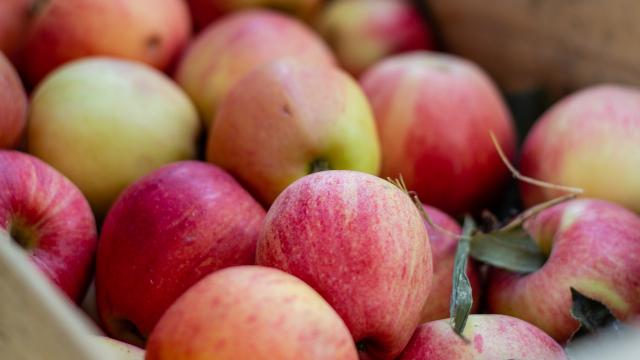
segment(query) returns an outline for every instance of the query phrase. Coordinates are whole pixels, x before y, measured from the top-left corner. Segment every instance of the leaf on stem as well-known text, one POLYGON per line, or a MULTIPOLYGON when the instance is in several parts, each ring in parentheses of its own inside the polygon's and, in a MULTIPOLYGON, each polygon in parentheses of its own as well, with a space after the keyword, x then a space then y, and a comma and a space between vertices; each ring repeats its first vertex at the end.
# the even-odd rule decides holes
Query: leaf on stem
POLYGON ((521 273, 529 273, 537 270, 542 267, 546 260, 546 257, 527 232, 521 227, 505 231, 499 230, 487 233, 483 233, 479 232, 474 235, 470 243, 470 255, 475 259, 499 268, 521 273))
POLYGON ((474 221, 470 216, 466 216, 463 225, 463 233, 458 242, 454 263, 454 267, 452 281, 452 290, 450 302, 450 317, 453 329, 457 335, 467 341, 462 334, 466 325, 467 320, 473 304, 472 289, 466 273, 470 244, 471 235, 474 231, 476 226, 474 221))

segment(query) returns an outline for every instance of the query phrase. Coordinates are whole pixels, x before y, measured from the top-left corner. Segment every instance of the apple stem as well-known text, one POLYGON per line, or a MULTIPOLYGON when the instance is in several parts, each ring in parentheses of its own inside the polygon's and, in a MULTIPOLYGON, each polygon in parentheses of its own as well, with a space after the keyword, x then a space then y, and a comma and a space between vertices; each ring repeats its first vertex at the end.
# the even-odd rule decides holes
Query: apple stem
POLYGON ((542 211, 549 208, 566 201, 576 198, 580 194, 571 193, 547 201, 539 204, 527 209, 521 213, 512 220, 507 224, 496 231, 502 232, 506 232, 514 229, 521 226, 525 221, 532 217, 533 217, 542 211))

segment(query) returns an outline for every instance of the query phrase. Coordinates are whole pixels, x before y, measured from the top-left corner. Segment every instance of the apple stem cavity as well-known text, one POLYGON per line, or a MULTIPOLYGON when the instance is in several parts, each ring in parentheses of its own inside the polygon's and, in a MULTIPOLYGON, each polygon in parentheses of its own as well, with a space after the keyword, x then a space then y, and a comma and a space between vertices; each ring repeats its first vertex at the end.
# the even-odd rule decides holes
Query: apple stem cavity
POLYGON ((112 327, 112 331, 115 333, 116 332, 120 335, 121 339, 131 344, 144 348, 146 342, 146 338, 138 328, 132 321, 125 319, 115 319, 111 320, 112 327))
POLYGON ((324 159, 316 159, 311 162, 310 167, 309 174, 310 174, 323 171, 331 170, 331 168, 328 161, 324 159))
POLYGON ((469 216, 465 216, 462 235, 457 245, 452 278, 452 289, 450 301, 450 319, 452 328, 457 335, 467 342, 470 341, 463 336, 463 332, 473 305, 473 301, 472 288, 466 272, 469 253, 470 251, 470 238, 472 234, 477 229, 474 220, 469 216))
POLYGON ((10 223, 9 230, 9 235, 11 239, 27 252, 30 253, 38 246, 37 237, 34 229, 26 225, 24 221, 20 219, 15 219, 10 223))
POLYGON ((587 334, 598 334, 602 328, 609 328, 616 332, 623 330, 623 324, 615 317, 607 306, 594 299, 588 297, 572 287, 570 289, 572 297, 572 306, 570 312, 571 316, 580 323, 580 327, 573 334, 570 339, 587 334))

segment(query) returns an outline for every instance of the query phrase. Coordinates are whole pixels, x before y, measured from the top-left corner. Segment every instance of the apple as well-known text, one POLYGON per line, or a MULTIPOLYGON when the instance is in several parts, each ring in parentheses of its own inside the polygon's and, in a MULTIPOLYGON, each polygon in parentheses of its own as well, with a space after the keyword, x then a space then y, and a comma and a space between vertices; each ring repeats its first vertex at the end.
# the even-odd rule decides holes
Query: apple
POLYGON ((5 56, 0 51, 0 149, 17 147, 20 143, 26 126, 28 100, 20 79, 14 68, 5 56))
POLYGON ((269 359, 288 360, 358 360, 356 349, 347 328, 339 316, 321 296, 301 280, 277 269, 255 266, 237 266, 218 271, 206 277, 191 288, 173 304, 163 316, 151 335, 147 347, 147 360, 166 359, 200 359, 231 360, 242 359, 265 360, 269 359))
POLYGON ((356 82, 335 67, 304 64, 284 58, 265 65, 248 75, 237 84, 223 102, 209 135, 206 153, 207 160, 225 168, 242 182, 265 205, 270 205, 280 192, 295 180, 315 171, 331 169, 350 169, 375 174, 379 171, 380 151, 373 117, 367 100, 356 82))
POLYGON ((156 70, 138 62, 112 58, 85 58, 61 67, 43 81, 33 94, 28 122, 27 137, 28 151, 50 164, 64 174, 77 185, 88 199, 98 217, 102 218, 115 198, 127 185, 153 170, 167 163, 196 157, 196 144, 200 126, 196 110, 186 95, 168 78, 156 70))
POLYGON ((563 344, 578 328, 579 324, 570 314, 572 299, 570 288, 574 288, 583 295, 603 303, 622 321, 640 313, 640 236, 640 217, 619 205, 601 200, 581 199, 564 203, 545 210, 524 224, 526 229, 548 259, 540 269, 530 274, 518 274, 496 269, 490 273, 487 292, 488 311, 518 317, 539 327, 563 344))
POLYGON ((267 7, 285 12, 303 19, 309 18, 322 4, 323 0, 188 0, 189 5, 192 17, 197 28, 202 29, 211 23, 232 12, 253 7, 267 7))
POLYGON ((498 91, 488 76, 475 64, 456 56, 427 52, 416 52, 390 57, 375 65, 362 76, 361 83, 372 105, 380 136, 382 149, 382 164, 381 177, 394 177, 403 176, 408 188, 417 192, 422 201, 456 216, 481 209, 487 205, 503 187, 504 182, 509 176, 508 169, 502 162, 489 136, 490 131, 494 132, 501 146, 509 157, 514 155, 516 140, 514 126, 508 111, 498 91))
POLYGON ((145 360, 145 351, 142 349, 120 341, 105 336, 93 335, 89 338, 94 348, 99 349, 100 353, 105 355, 105 359, 116 360, 145 360))
MULTIPOLYGON (((424 223, 428 233, 433 263, 433 278, 431 290, 422 312, 421 323, 449 318, 450 314, 450 303, 454 263, 458 241, 457 236, 461 235, 462 230, 456 221, 447 214, 436 208, 426 205, 422 206, 435 227, 431 225, 426 221, 424 223)), ((480 292, 482 288, 480 280, 480 274, 476 264, 469 259, 466 272, 472 288, 473 304, 470 312, 477 312, 480 302, 480 292)))
POLYGON ((192 27, 187 6, 183 0, 112 0, 106 1, 84 0, 47 0, 38 2, 38 6, 33 8, 31 16, 33 17, 20 58, 21 69, 31 84, 35 85, 50 72, 59 66, 74 59, 90 56, 114 56, 139 61, 162 70, 170 66, 188 39, 192 27))
POLYGON ((32 262, 59 288, 73 301, 80 302, 91 280, 94 255, 97 243, 96 224, 88 203, 76 186, 56 170, 34 157, 24 153, 8 150, 0 150, 0 232, 4 232, 27 252, 32 262))
POLYGON ((235 265, 254 264, 257 239, 265 217, 265 211, 232 177, 214 165, 196 161, 185 161, 167 165, 147 175, 127 188, 114 204, 103 224, 97 254, 96 287, 97 307, 103 328, 112 336, 137 345, 143 345, 144 341, 167 308, 188 288, 213 271, 235 265))
POLYGON ((30 10, 36 2, 36 0, 2 0, 0 3, 0 51, 6 54, 11 59, 22 45, 27 33, 29 23, 31 19, 30 10))
POLYGON ((529 323, 509 316, 490 314, 484 315, 470 315, 463 334, 468 341, 463 340, 454 332, 448 319, 434 321, 423 324, 418 327, 410 342, 398 360, 493 360, 500 359, 541 360, 568 359, 562 347, 544 332, 529 323))
POLYGON ((415 50, 428 50, 434 48, 434 41, 431 33, 415 7, 410 1, 396 0, 353 0, 349 1, 334 1, 324 8, 317 21, 316 28, 333 49, 341 66, 355 76, 359 76, 370 66, 382 59, 393 54, 415 50))
POLYGON ((321 294, 343 319, 350 331, 363 359, 393 359, 402 351, 419 322, 422 309, 431 289, 432 265, 428 236, 421 217, 409 196, 389 182, 369 174, 344 170, 320 172, 303 177, 285 189, 276 200, 269 210, 258 242, 256 259, 258 265, 275 267, 299 277, 321 294))
MULTIPOLYGON (((583 188, 585 196, 603 199, 619 203, 636 212, 640 211, 640 89, 621 85, 606 84, 591 87, 581 90, 560 101, 552 107, 536 122, 524 142, 520 167, 523 174, 554 183, 583 188)), ((553 190, 522 184, 521 193, 524 202, 528 207, 563 194, 553 190)))
POLYGON ((176 79, 194 101, 206 126, 212 122, 220 103, 233 86, 237 82, 252 70, 273 60, 284 57, 295 57, 306 63, 317 65, 324 64, 334 64, 334 57, 322 40, 302 23, 292 18, 267 10, 248 10, 228 16, 205 29, 187 49, 177 68, 176 79))

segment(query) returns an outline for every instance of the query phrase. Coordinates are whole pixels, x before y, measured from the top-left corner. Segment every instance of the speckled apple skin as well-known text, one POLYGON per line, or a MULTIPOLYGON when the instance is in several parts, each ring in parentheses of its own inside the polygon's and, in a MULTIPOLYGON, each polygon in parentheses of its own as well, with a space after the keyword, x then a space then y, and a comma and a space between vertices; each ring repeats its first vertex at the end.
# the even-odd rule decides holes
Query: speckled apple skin
POLYGON ((22 139, 26 125, 28 100, 20 79, 16 71, 6 57, 0 51, 0 149, 17 147, 22 139))

